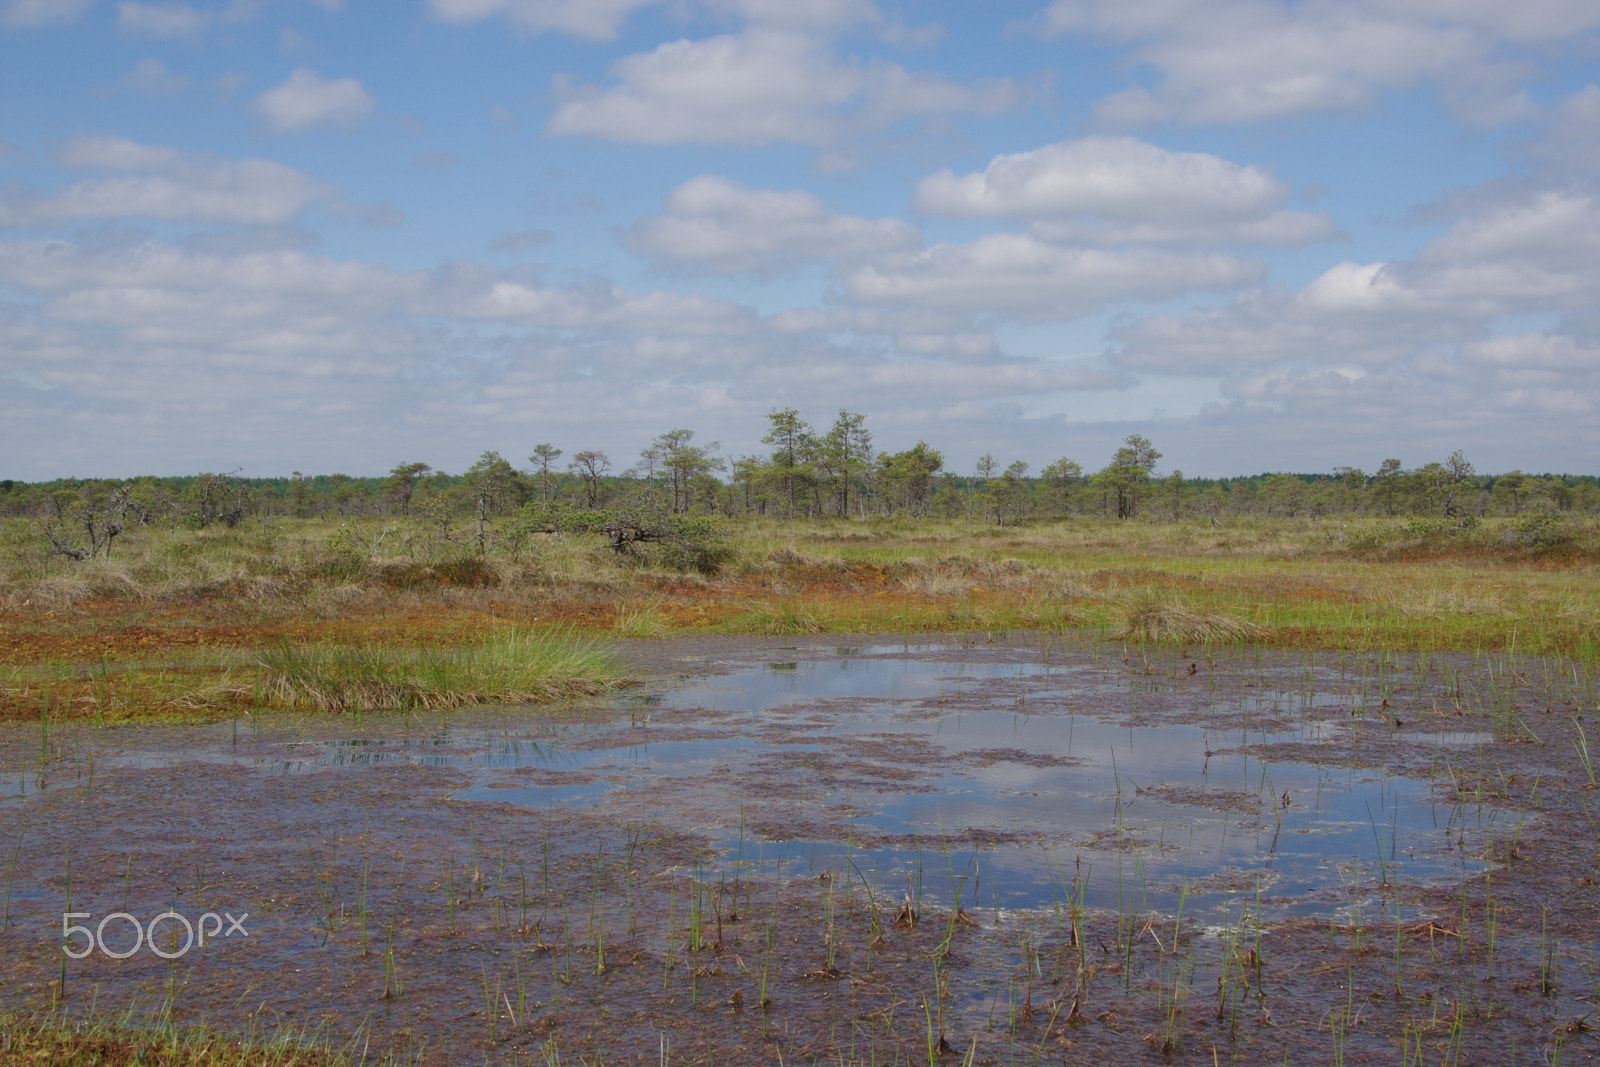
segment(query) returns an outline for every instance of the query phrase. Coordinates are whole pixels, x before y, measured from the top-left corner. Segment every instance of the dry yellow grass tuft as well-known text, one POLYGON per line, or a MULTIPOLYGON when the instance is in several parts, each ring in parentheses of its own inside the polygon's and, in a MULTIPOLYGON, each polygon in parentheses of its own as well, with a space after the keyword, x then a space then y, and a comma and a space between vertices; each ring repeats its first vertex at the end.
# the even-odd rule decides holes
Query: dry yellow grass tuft
POLYGON ((1145 591, 1134 595, 1127 603, 1120 627, 1114 635, 1117 639, 1166 644, 1199 645, 1229 643, 1258 639, 1266 634, 1266 628, 1229 614, 1198 611, 1152 591, 1145 591))

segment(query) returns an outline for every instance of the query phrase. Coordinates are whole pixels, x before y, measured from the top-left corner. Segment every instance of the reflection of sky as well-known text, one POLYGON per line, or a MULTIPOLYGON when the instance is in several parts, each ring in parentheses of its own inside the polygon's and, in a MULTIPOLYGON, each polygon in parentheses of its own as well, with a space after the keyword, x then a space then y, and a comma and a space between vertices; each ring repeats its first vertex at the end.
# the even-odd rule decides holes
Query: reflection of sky
MULTIPOLYGON (((391 736, 285 743, 273 757, 225 750, 107 753, 100 766, 152 769, 195 758, 287 775, 390 763, 460 769, 475 781, 457 796, 540 807, 645 805, 673 822, 674 783, 720 790, 693 817, 730 864, 741 859, 797 874, 846 869, 898 898, 910 882, 947 901, 957 885, 964 900, 1020 907, 1051 904, 1077 876, 1087 904, 1176 910, 1179 885, 1200 881, 1185 908, 1216 907, 1228 895, 1254 897, 1255 874, 1277 913, 1327 914, 1356 883, 1442 881, 1480 868, 1464 853, 1503 812, 1433 804, 1428 782, 1290 762, 1262 762, 1237 749, 1277 741, 1317 742, 1341 730, 1317 723, 1268 733, 1247 724, 1293 722, 1296 709, 1353 699, 1349 678, 1324 668, 1306 674, 1294 688, 1254 687, 1213 706, 1241 712, 1233 729, 1107 725, 1095 712, 1125 713, 1131 691, 1158 692, 1161 680, 1113 675, 1064 664, 942 661, 943 647, 856 648, 831 661, 779 660, 627 700, 630 721, 493 731, 449 725, 391 736), (850 761, 841 776, 824 775, 804 805, 768 798, 764 826, 785 805, 827 823, 852 810, 855 841, 891 841, 873 850, 833 842, 740 838, 741 784, 769 775, 814 775, 815 769, 776 770, 762 759, 778 753, 850 761), (872 788, 871 764, 913 771, 918 792, 878 792, 872 788), (977 830, 1008 842, 981 849, 929 844, 977 830), (1039 767, 983 750, 1010 750, 1071 763, 1039 767), (717 732, 713 739, 670 739, 702 725, 717 732), (1231 797, 1232 811, 1205 806, 1206 793, 1231 797), (914 834, 921 849, 893 843, 914 834), (535 770, 522 782, 504 771, 535 770), (1062 714, 1066 701, 1089 714, 1062 714)), ((1460 747, 1487 741, 1482 735, 1404 735, 1414 742, 1460 747)), ((49 784, 23 774, 13 792, 27 794, 49 784)))
MULTIPOLYGON (((1277 913, 1328 914, 1331 899, 1361 884, 1443 879, 1480 868, 1456 845, 1502 816, 1491 809, 1435 806, 1428 783, 1362 771, 1260 761, 1230 748, 1284 740, 1317 741, 1327 733, 1315 724, 1290 732, 1113 726, 1085 716, 1030 714, 993 681, 1015 679, 1025 697, 1103 692, 1109 710, 1121 710, 1127 689, 1059 667, 1047 674, 1037 665, 853 657, 829 662, 773 662, 650 697, 649 708, 718 710, 717 727, 742 730, 744 737, 570 752, 572 768, 624 772, 616 783, 519 789, 472 787, 462 796, 539 805, 601 802, 605 797, 645 796, 659 779, 752 771, 751 759, 775 750, 757 731, 772 724, 786 727, 782 752, 821 751, 852 759, 851 736, 931 744, 951 757, 995 748, 1082 761, 1074 765, 1040 767, 1005 760, 985 767, 946 759, 917 765, 930 792, 884 794, 832 784, 818 801, 861 809, 853 825, 859 838, 916 834, 925 842, 976 828, 1042 844, 1005 844, 983 850, 846 847, 835 842, 741 840, 735 828, 712 829, 727 863, 741 859, 802 874, 843 868, 896 896, 911 882, 938 898, 978 896, 984 906, 1039 906, 1063 895, 1075 874, 1086 883, 1086 903, 1175 909, 1180 885, 1223 872, 1227 876, 1189 894, 1186 908, 1217 906, 1228 896, 1254 897, 1253 871, 1277 913), (1242 795, 1246 812, 1222 812, 1162 795, 1155 788, 1242 795), (971 705, 975 686, 983 685, 1000 707, 943 709, 941 698, 971 705)), ((1259 692, 1231 706, 1282 711, 1332 699, 1326 691, 1259 692)), ((741 798, 729 795, 723 810, 736 812, 741 798)), ((1474 743, 1478 738, 1450 738, 1440 744, 1474 743)), ((560 767, 547 752, 539 766, 560 767)))
POLYGON ((0 781, 4 781, 4 792, 0 794, 0 802, 25 799, 43 788, 45 783, 44 776, 35 771, 10 772, 0 781))

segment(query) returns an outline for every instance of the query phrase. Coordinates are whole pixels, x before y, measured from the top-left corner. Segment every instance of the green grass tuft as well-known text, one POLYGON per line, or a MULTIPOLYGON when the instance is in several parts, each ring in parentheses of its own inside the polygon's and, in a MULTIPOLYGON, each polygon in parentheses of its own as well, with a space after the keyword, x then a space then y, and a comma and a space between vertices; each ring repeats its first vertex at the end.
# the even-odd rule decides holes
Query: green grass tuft
POLYGON ((370 647, 283 645, 265 652, 260 663, 266 673, 259 690, 268 703, 332 712, 454 708, 491 703, 535 703, 606 692, 626 684, 607 649, 562 635, 523 629, 498 632, 467 647, 452 649, 393 650, 370 647))
POLYGON ((769 603, 755 610, 729 620, 729 627, 733 632, 776 636, 785 635, 800 635, 827 632, 830 626, 809 607, 783 600, 769 603))
POLYGON ((612 627, 613 633, 620 637, 643 638, 653 638, 667 636, 672 630, 671 622, 653 602, 634 607, 620 605, 612 627))

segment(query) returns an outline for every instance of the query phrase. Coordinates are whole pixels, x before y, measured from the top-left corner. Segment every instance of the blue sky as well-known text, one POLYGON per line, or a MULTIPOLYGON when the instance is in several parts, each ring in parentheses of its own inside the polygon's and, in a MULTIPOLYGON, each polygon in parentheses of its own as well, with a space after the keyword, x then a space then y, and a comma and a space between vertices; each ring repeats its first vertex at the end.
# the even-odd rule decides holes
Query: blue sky
POLYGON ((1463 447, 1481 470, 1600 470, 1600 6, 1585 0, 1080 0, 899 4, 866 0, 196 0, 0 0, 0 476, 28 479, 226 469, 374 473, 413 459, 458 472, 488 448, 520 462, 538 442, 609 452, 619 470, 657 433, 687 426, 731 456, 758 451, 768 410, 788 406, 825 425, 841 407, 866 413, 880 449, 931 442, 961 471, 984 452, 1040 467, 1063 455, 1099 468, 1126 433, 1142 433, 1191 476, 1426 462, 1463 447))

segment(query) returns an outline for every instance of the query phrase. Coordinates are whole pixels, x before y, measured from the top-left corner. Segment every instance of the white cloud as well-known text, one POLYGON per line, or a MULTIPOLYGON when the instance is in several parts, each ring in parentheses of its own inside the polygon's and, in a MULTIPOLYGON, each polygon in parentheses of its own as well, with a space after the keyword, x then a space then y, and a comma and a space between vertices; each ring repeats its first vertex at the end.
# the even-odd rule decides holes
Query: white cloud
MULTIPOLYGON (((359 262, 344 262, 288 250, 231 256, 191 253, 172 245, 149 242, 126 248, 102 249, 61 241, 0 243, 0 278, 25 290, 75 300, 90 292, 201 292, 221 290, 300 297, 322 295, 334 299, 353 299, 362 302, 389 300, 415 292, 421 284, 421 275, 398 273, 359 262)), ((248 314, 250 301, 242 301, 236 309, 248 314)))
MULTIPOLYGON (((447 22, 471 22, 502 16, 532 33, 557 31, 592 40, 613 40, 630 14, 639 8, 663 4, 666 0, 428 0, 429 7, 435 16, 447 22)), ((818 32, 838 31, 863 22, 879 24, 888 33, 906 33, 887 24, 871 0, 702 0, 700 5, 714 12, 740 18, 752 24, 818 32)))
POLYGON ((782 140, 821 148, 849 133, 883 129, 904 118, 918 115, 1003 112, 1020 98, 1013 83, 1003 79, 973 87, 955 84, 937 75, 910 72, 889 62, 840 63, 823 41, 807 33, 757 27, 739 34, 664 43, 652 51, 622 58, 610 68, 618 84, 611 87, 556 85, 561 102, 547 125, 548 133, 661 145, 691 142, 754 146, 782 140))
POLYGON ((261 94, 254 103, 254 109, 266 122, 271 132, 287 132, 324 124, 354 125, 364 118, 376 103, 355 78, 325 80, 315 72, 304 67, 295 69, 287 81, 261 94))
POLYGON ((352 374, 362 377, 395 373, 411 356, 416 336, 428 333, 397 314, 426 283, 424 276, 282 250, 231 255, 200 252, 154 243, 104 249, 53 242, 0 243, 0 281, 37 296, 36 314, 41 321, 75 331, 89 350, 62 364, 44 354, 39 372, 47 380, 69 388, 80 388, 86 375, 92 392, 118 394, 187 419, 183 405, 239 407, 250 392, 277 398, 301 389, 305 375, 352 374), (171 389, 170 398, 150 395, 171 389))
POLYGON ((1300 434, 1336 420, 1347 429, 1346 442, 1359 445, 1373 457, 1398 454, 1397 440, 1430 441, 1436 459, 1452 448, 1465 446, 1471 454, 1488 445, 1503 455, 1531 440, 1548 439, 1551 424, 1562 425, 1565 446, 1595 437, 1585 424, 1597 410, 1593 379, 1579 381, 1475 367, 1453 359, 1420 357, 1409 364, 1372 373, 1350 368, 1286 368, 1245 375, 1223 383, 1223 396, 1278 412, 1285 426, 1295 425, 1300 434))
POLYGON ((779 191, 750 189, 728 178, 702 174, 673 189, 668 195, 665 216, 642 220, 629 231, 625 242, 633 253, 658 261, 722 272, 772 273, 808 260, 854 257, 916 247, 921 242, 916 229, 895 218, 870 219, 836 214, 814 195, 803 190, 779 191))
POLYGON ((658 291, 635 294, 603 280, 562 290, 515 280, 493 282, 486 291, 464 298, 453 298, 439 305, 439 313, 457 318, 490 320, 549 329, 664 330, 684 335, 746 333, 755 327, 754 313, 737 305, 705 296, 658 291))
POLYGON ((180 91, 188 85, 190 78, 170 72, 162 61, 154 58, 145 58, 137 62, 133 70, 119 79, 119 85, 125 89, 162 95, 167 95, 180 91))
POLYGON ((1420 295, 1398 283, 1391 265, 1384 263, 1359 264, 1346 261, 1331 267, 1309 285, 1300 295, 1300 301, 1306 308, 1337 314, 1389 311, 1414 307, 1420 295))
POLYGON ((303 227, 293 225, 199 230, 184 237, 180 246, 186 251, 201 254, 224 256, 237 256, 263 252, 306 249, 315 247, 322 241, 319 234, 303 227))
POLYGON ((736 14, 753 23, 818 31, 837 31, 865 22, 883 22, 882 17, 871 0, 710 0, 709 6, 736 14))
POLYGON ((15 27, 36 27, 55 22, 74 21, 94 0, 8 0, 0 8, 0 24, 15 27))
POLYGON ((375 203, 346 201, 333 201, 327 205, 328 212, 335 217, 355 219, 365 225, 377 228, 392 228, 401 225, 405 218, 404 212, 390 203, 379 202, 375 203))
POLYGON ((895 339, 895 348, 901 352, 915 355, 939 357, 965 362, 990 362, 1002 356, 994 334, 978 332, 942 333, 931 334, 907 333, 898 335, 895 339))
POLYGON ((1557 40, 1577 35, 1600 26, 1600 14, 1588 0, 1527 0, 1517 3, 1506 3, 1501 0, 1387 0, 1371 6, 1399 17, 1462 23, 1476 26, 1510 40, 1533 42, 1557 40))
POLYGON ((850 300, 866 304, 909 305, 967 311, 974 314, 999 313, 1035 320, 1079 317, 1106 303, 1127 299, 1164 299, 1194 289, 1229 290, 1260 280, 1263 266, 1230 255, 1211 253, 1180 253, 1152 250, 1119 251, 1052 246, 1027 235, 991 234, 965 245, 943 244, 885 264, 864 267, 847 276, 843 289, 850 300))
POLYGON ((1485 341, 1464 345, 1461 354, 1463 361, 1481 366, 1519 370, 1600 372, 1600 343, 1581 343, 1573 337, 1546 333, 1531 333, 1496 337, 1485 341))
POLYGON ((631 11, 662 0, 428 0, 430 10, 441 20, 460 23, 477 21, 501 15, 527 30, 536 33, 554 30, 591 40, 612 40, 631 11))
POLYGON ((1437 82, 1445 100, 1460 116, 1485 125, 1529 116, 1536 111, 1516 83, 1527 73, 1515 49, 1559 41, 1600 27, 1600 9, 1582 0, 1530 0, 1528 4, 1456 3, 1443 0, 1331 0, 1321 3, 1289 3, 1284 0, 1055 0, 1042 19, 1046 34, 1083 33, 1133 45, 1132 59, 1159 69, 1164 79, 1152 87, 1136 86, 1101 101, 1096 111, 1103 120, 1124 126, 1171 120, 1194 123, 1247 122, 1374 105, 1383 90, 1412 87, 1425 80, 1437 82))
POLYGON ((273 161, 253 158, 230 160, 186 154, 170 147, 146 145, 121 137, 78 137, 65 142, 57 151, 57 161, 70 168, 134 173, 83 179, 52 196, 13 191, 0 192, 0 225, 34 225, 78 219, 144 218, 157 220, 273 226, 291 221, 315 202, 333 197, 333 187, 299 170, 273 161))
POLYGON ((1179 375, 1219 375, 1247 368, 1309 360, 1386 365, 1413 354, 1426 345, 1473 336, 1477 325, 1444 322, 1388 323, 1380 325, 1329 309, 1311 311, 1291 294, 1272 291, 1244 293, 1227 308, 1197 310, 1184 315, 1152 315, 1114 329, 1111 338, 1118 345, 1113 361, 1129 369, 1179 375))
POLYGON ((603 280, 558 289, 470 264, 455 264, 435 272, 399 272, 367 263, 338 260, 285 248, 237 253, 198 251, 154 242, 100 249, 60 241, 0 243, 0 282, 38 297, 37 316, 44 322, 76 326, 116 337, 103 360, 136 362, 136 351, 155 345, 194 364, 210 365, 203 373, 214 379, 219 367, 249 368, 252 374, 276 367, 286 373, 334 373, 389 374, 437 354, 437 329, 420 323, 441 319, 473 323, 476 327, 595 332, 613 339, 640 332, 664 331, 677 336, 749 335, 761 328, 754 312, 725 301, 661 291, 634 293, 603 280))
POLYGON ((148 36, 169 37, 185 36, 196 33, 205 27, 214 16, 211 12, 202 12, 185 3, 169 1, 157 5, 138 2, 123 2, 118 4, 118 25, 128 31, 148 36))
MULTIPOLYGON (((672 412, 673 425, 711 426, 724 441, 736 435, 729 451, 753 447, 767 427, 759 412, 794 403, 814 418, 842 408, 868 412, 879 444, 891 448, 908 447, 919 435, 943 442, 951 428, 939 416, 953 407, 952 395, 977 408, 1018 409, 1015 399, 1114 387, 1122 380, 1102 372, 1029 361, 992 365, 929 364, 926 360, 897 358, 886 351, 831 344, 814 337, 703 338, 689 339, 648 335, 590 347, 540 347, 538 357, 520 360, 483 395, 473 414, 484 419, 513 419, 545 429, 574 419, 574 412, 601 410, 616 414, 619 426, 606 434, 614 443, 622 426, 636 419, 655 433, 665 425, 662 412, 672 412)), ((441 423, 447 432, 459 432, 460 414, 440 405, 455 421, 441 423)), ((614 458, 627 456, 625 449, 605 444, 614 458)))
POLYGON ((1020 395, 1035 396, 1072 390, 1113 388, 1123 383, 1116 374, 1098 369, 1056 365, 1032 361, 1018 361, 1001 364, 986 363, 980 366, 951 363, 930 363, 919 360, 897 360, 877 364, 861 372, 862 385, 877 389, 915 389, 922 400, 977 396, 987 398, 1020 395))
POLYGON ((812 306, 787 309, 768 317, 768 325, 779 333, 856 333, 866 335, 950 335, 962 333, 971 327, 971 314, 940 308, 914 307, 876 307, 812 306))
POLYGON ((1225 217, 1199 218, 1190 221, 1153 219, 1144 221, 1108 221, 1101 219, 1078 221, 1035 221, 1029 231, 1042 240, 1103 245, 1152 244, 1198 245, 1300 246, 1340 237, 1341 232, 1327 214, 1280 210, 1259 219, 1236 222, 1225 217))
POLYGON ((1031 151, 995 157, 983 171, 959 176, 948 169, 923 178, 916 188, 916 207, 930 213, 962 218, 1011 217, 1035 220, 1034 234, 1044 239, 1101 243, 1205 243, 1302 244, 1330 237, 1338 231, 1326 216, 1281 209, 1291 191, 1288 185, 1260 168, 1235 164, 1204 152, 1172 152, 1130 137, 1091 137, 1049 145, 1031 151))
POLYGON ((1258 167, 1242 167, 1206 153, 1167 151, 1131 137, 1092 137, 1049 145, 1036 150, 995 157, 983 171, 958 177, 948 169, 923 179, 917 187, 916 204, 921 210, 958 217, 1071 217, 1083 214, 1104 215, 1121 220, 1147 219, 1156 214, 1186 219, 1198 214, 1219 213, 1238 219, 1256 218, 1280 206, 1289 193, 1286 185, 1258 167))
MULTIPOLYGON (((35 458, 25 477, 88 463, 101 473, 110 454, 129 469, 182 470, 249 463, 254 471, 286 470, 337 454, 346 469, 383 470, 403 454, 458 469, 484 448, 505 448, 538 425, 538 439, 570 440, 623 455, 669 425, 704 425, 754 441, 763 432, 759 411, 791 401, 822 413, 842 406, 874 414, 874 430, 924 435, 956 397, 978 410, 1013 411, 1044 396, 1125 384, 1115 371, 986 353, 982 336, 902 339, 901 345, 832 343, 816 331, 779 329, 747 308, 694 294, 630 291, 602 279, 564 288, 547 285, 527 270, 499 271, 471 263, 409 273, 282 248, 188 248, 147 241, 112 245, 0 241, 0 283, 17 295, 0 309, 0 378, 20 384, 0 391, 0 443, 9 451, 64 419, 79 418, 84 428, 35 458), (592 412, 605 410, 615 424, 596 439, 592 412)), ((938 326, 926 313, 838 309, 841 319, 819 325, 938 326)))
POLYGON ((489 244, 490 250, 506 254, 517 255, 530 249, 551 243, 557 239, 556 232, 546 229, 532 229, 503 234, 493 239, 489 244))
POLYGON ((79 136, 64 142, 55 153, 57 161, 65 167, 110 170, 152 170, 176 164, 182 160, 183 154, 173 147, 143 144, 124 137, 106 136, 79 136))
POLYGON ((272 467, 290 451, 297 467, 330 447, 365 465, 363 439, 391 431, 362 424, 356 417, 376 402, 393 411, 411 408, 408 381, 425 376, 444 339, 440 330, 421 326, 398 313, 425 278, 290 252, 219 255, 150 244, 101 250, 62 242, 0 243, 0 282, 32 297, 31 305, 0 311, 0 338, 33 324, 26 348, 10 349, 0 340, 0 371, 31 375, 50 389, 17 400, 0 388, 0 430, 7 454, 20 455, 22 443, 52 425, 78 424, 50 463, 130 473, 140 468, 175 471, 210 466, 272 467))
POLYGON ((1600 86, 1591 84, 1566 99, 1556 108, 1542 141, 1531 148, 1532 154, 1559 173, 1574 173, 1592 178, 1600 176, 1600 86))
POLYGON ((1408 264, 1345 262, 1335 264, 1299 292, 1253 291, 1242 294, 1226 309, 1200 309, 1184 315, 1156 315, 1117 327, 1111 337, 1119 346, 1113 361, 1127 368, 1173 374, 1217 374, 1240 368, 1310 360, 1386 365, 1411 357, 1433 345, 1462 342, 1480 334, 1490 316, 1512 309, 1501 294, 1485 293, 1481 287, 1451 286, 1448 279, 1427 276, 1408 264))
POLYGON ((1148 318, 1116 328, 1114 361, 1129 368, 1179 374, 1213 374, 1243 367, 1310 361, 1390 365, 1458 347, 1461 358, 1479 364, 1521 353, 1531 366, 1536 347, 1547 353, 1567 350, 1534 334, 1516 340, 1488 340, 1501 316, 1587 312, 1600 285, 1600 199, 1568 187, 1559 191, 1522 190, 1509 198, 1483 197, 1443 235, 1407 259, 1392 262, 1336 263, 1298 292, 1271 290, 1241 294, 1230 307, 1148 318))
POLYGON ((1462 220, 1445 236, 1430 244, 1419 258, 1439 271, 1475 263, 1519 263, 1548 275, 1570 272, 1575 283, 1579 276, 1592 281, 1600 270, 1600 202, 1592 195, 1572 189, 1539 193, 1523 201, 1510 203, 1462 220))

